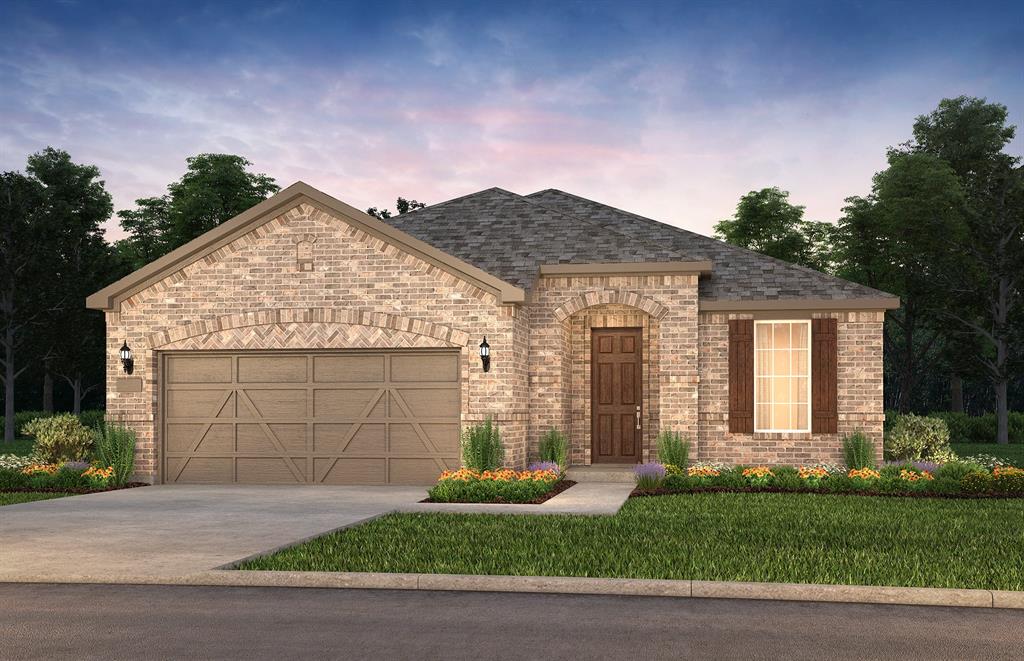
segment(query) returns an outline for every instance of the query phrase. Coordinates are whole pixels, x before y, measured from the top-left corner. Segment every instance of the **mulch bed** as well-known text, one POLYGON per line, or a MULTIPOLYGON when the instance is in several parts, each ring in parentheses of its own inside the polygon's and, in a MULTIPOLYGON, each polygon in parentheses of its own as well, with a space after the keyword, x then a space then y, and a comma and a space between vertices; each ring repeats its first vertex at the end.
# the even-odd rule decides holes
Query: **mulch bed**
POLYGON ((34 488, 30 487, 18 488, 10 488, 0 489, 0 492, 7 493, 70 493, 80 495, 95 493, 100 493, 131 488, 150 486, 148 483, 138 482, 131 482, 119 487, 112 487, 104 489, 72 488, 56 488, 52 487, 46 488, 34 488))
POLYGON ((825 495, 890 497, 903 498, 976 499, 1019 499, 1024 498, 1024 494, 1002 494, 998 493, 960 494, 927 493, 915 492, 889 492, 885 493, 861 490, 857 491, 844 491, 840 492, 810 489, 795 489, 776 487, 730 487, 708 486, 683 489, 668 489, 664 488, 650 489, 635 489, 631 492, 630 497, 641 497, 694 494, 701 493, 791 493, 825 495))
POLYGON ((498 498, 498 499, 487 501, 435 501, 429 498, 419 501, 422 503, 453 503, 476 504, 541 504, 575 485, 575 481, 563 479, 558 482, 549 492, 537 498, 530 501, 520 502, 513 502, 498 498))

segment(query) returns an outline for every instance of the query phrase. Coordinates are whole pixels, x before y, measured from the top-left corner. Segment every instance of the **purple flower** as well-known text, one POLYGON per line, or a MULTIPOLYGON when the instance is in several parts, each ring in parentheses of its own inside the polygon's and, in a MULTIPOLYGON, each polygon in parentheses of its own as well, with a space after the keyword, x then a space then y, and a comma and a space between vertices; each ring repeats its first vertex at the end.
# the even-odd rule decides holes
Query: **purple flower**
POLYGON ((635 476, 638 478, 650 478, 661 479, 665 477, 666 473, 666 469, 663 464, 656 462, 649 462, 651 463, 638 464, 635 468, 635 476))
POLYGON ((71 461, 63 463, 63 468, 73 470, 79 472, 83 472, 91 466, 88 462, 80 461, 71 461))
POLYGON ((905 461, 886 461, 884 465, 891 466, 901 466, 901 467, 909 465, 919 471, 924 471, 933 474, 940 468, 941 464, 931 461, 921 460, 905 461))
POLYGON ((551 471, 557 473, 561 472, 559 465, 555 462, 549 461, 540 461, 538 462, 533 462, 528 465, 527 470, 532 471, 551 471))

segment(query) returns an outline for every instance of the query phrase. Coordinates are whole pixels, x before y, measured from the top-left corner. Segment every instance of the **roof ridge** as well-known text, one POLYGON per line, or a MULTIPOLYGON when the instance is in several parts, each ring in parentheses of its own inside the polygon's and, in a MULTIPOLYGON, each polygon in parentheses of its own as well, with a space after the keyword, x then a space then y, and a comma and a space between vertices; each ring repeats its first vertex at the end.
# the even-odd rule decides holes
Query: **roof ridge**
POLYGON ((480 195, 480 194, 495 191, 509 195, 524 197, 508 190, 495 186, 488 188, 484 189, 446 200, 420 208, 415 209, 411 209, 403 214, 395 214, 407 217, 420 212, 432 209, 436 209, 455 202, 480 195))

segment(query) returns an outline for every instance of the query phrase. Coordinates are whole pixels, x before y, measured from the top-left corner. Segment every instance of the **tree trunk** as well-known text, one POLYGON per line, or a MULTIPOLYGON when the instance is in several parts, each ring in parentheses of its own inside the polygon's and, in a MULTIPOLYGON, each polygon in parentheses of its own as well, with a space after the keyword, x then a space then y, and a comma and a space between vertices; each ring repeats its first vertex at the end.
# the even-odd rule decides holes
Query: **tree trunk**
POLYGON ((15 438, 15 381, 16 377, 14 365, 14 335, 12 330, 9 326, 6 331, 4 383, 5 407, 4 442, 13 442, 15 438))
POLYGON ((54 412, 54 384, 53 375, 51 371, 51 359, 47 357, 44 361, 43 389, 42 402, 42 407, 45 412, 51 414, 54 412))
POLYGON ((950 387, 951 405, 950 410, 959 413, 964 413, 963 388, 963 380, 957 374, 950 377, 950 387))
POLYGON ((996 442, 999 444, 1008 444, 1008 399, 1007 395, 1008 385, 1008 381, 1005 377, 997 380, 995 384, 996 404, 997 432, 996 442))
POLYGON ((73 413, 77 416, 81 414, 81 404, 84 397, 82 386, 82 378, 81 374, 76 374, 72 384, 73 390, 73 413))

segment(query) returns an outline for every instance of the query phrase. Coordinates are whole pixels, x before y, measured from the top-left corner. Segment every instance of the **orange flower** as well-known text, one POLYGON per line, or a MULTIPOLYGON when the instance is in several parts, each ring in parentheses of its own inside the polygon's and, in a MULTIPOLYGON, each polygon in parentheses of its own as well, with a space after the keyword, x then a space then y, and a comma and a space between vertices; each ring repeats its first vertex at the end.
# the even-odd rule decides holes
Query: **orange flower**
POLYGON ((853 478, 857 478, 865 480, 876 479, 881 477, 878 471, 868 468, 863 468, 861 469, 854 469, 849 471, 848 477, 853 478))

